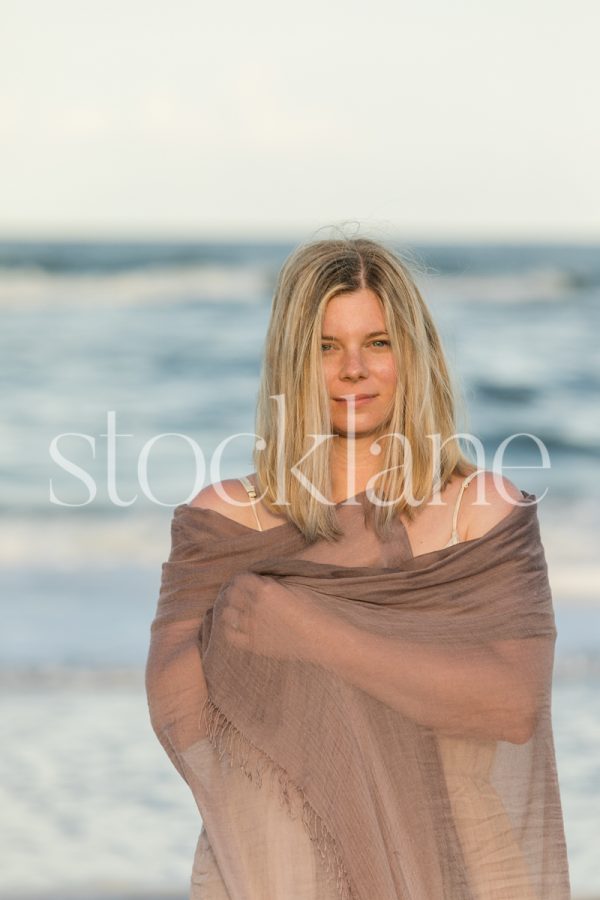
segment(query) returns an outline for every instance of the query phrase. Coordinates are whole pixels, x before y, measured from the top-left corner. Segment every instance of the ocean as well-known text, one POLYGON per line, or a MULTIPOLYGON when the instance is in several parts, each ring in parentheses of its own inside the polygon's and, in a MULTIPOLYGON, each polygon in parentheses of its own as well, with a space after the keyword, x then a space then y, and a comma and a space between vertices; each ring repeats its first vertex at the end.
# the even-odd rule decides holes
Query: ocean
MULTIPOLYGON (((184 898, 201 821, 191 793, 168 760, 150 728, 143 686, 143 671, 163 561, 168 557, 172 508, 214 480, 250 472, 255 406, 262 350, 276 274, 293 245, 284 243, 90 242, 0 241, 0 276, 2 436, 0 471, 0 678, 4 735, 1 745, 0 898, 171 893, 184 898), (214 468, 220 442, 233 433, 240 437, 224 446, 220 470, 214 468)), ((451 367, 468 409, 468 430, 481 440, 490 469, 500 443, 509 437, 502 470, 515 484, 540 498, 538 511, 558 625, 553 707, 556 748, 574 897, 600 893, 600 868, 596 848, 600 825, 600 264, 600 247, 575 245, 409 245, 397 245, 417 273, 417 281, 438 325, 451 367)))

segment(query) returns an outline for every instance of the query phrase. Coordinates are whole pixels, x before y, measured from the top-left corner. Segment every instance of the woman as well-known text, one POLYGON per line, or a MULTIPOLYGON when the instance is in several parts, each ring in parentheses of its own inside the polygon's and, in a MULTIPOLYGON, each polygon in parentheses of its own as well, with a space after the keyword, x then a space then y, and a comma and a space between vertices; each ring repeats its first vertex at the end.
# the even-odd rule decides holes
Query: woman
POLYGON ((468 460, 457 442, 453 390, 436 328, 407 267, 384 245, 362 238, 319 241, 299 247, 284 264, 276 288, 266 343, 257 414, 254 474, 213 484, 173 512, 171 553, 164 569, 145 676, 152 726, 175 766, 192 789, 203 820, 191 878, 191 898, 322 900, 349 898, 424 900, 563 900, 569 896, 568 872, 550 721, 550 690, 555 627, 533 496, 468 460))

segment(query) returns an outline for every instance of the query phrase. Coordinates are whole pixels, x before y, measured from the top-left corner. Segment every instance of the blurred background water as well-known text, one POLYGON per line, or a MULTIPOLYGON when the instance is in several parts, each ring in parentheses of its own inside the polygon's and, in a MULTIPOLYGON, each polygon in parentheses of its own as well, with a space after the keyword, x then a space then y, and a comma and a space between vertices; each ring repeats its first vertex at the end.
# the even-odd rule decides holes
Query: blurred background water
MULTIPOLYGON (((43 892, 90 897, 89 888, 126 891, 185 890, 201 822, 191 794, 151 733, 143 688, 143 671, 163 561, 169 553, 171 511, 210 481, 251 472, 254 412, 264 337, 276 275, 293 243, 63 242, 0 242, 0 343, 2 403, 0 486, 0 673, 4 735, 0 750, 2 827, 0 846, 3 898, 43 892), (154 500, 144 495, 137 471, 143 446, 157 436, 146 465, 154 500), (210 460, 220 441, 241 431, 251 433, 228 444, 219 473, 211 475, 210 460), (115 497, 108 490, 110 417, 116 429, 115 497), (65 471, 49 451, 58 435, 58 450, 82 471, 65 471), (192 448, 183 434, 199 445, 208 469, 198 472, 192 448)), ((490 469, 499 443, 512 434, 536 435, 550 453, 547 468, 532 437, 520 436, 507 447, 503 472, 520 487, 535 494, 558 623, 553 716, 574 894, 600 892, 600 868, 596 847, 600 826, 600 562, 598 552, 600 528, 600 251, 592 245, 396 245, 418 269, 417 279, 440 330, 449 362, 468 405, 468 429, 482 440, 490 469)))

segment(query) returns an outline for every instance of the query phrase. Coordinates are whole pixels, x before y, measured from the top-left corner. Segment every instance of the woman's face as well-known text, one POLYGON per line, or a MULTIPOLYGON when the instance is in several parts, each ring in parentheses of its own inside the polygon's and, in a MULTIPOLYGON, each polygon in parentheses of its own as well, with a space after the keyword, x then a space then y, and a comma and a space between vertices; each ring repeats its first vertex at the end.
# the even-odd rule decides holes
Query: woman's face
POLYGON ((328 302, 323 320, 321 351, 324 376, 329 397, 333 429, 334 433, 347 434, 352 427, 352 402, 354 406, 354 431, 356 436, 376 432, 387 419, 395 396, 397 376, 395 361, 385 323, 383 308, 376 294, 369 289, 361 289, 354 292, 340 294, 328 302), (369 395, 370 399, 360 400, 365 395, 369 395), (349 399, 343 400, 344 395, 350 395, 349 399))

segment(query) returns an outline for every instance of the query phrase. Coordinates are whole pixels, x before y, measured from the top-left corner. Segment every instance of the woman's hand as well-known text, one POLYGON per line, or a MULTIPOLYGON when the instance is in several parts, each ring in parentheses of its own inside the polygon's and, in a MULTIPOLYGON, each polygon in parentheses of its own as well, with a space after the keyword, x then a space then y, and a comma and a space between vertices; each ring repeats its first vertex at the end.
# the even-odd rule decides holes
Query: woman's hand
POLYGON ((340 620, 323 610, 307 591, 296 585, 284 585, 272 578, 251 573, 240 573, 233 578, 219 596, 220 620, 226 639, 234 646, 257 654, 279 659, 299 659, 316 663, 322 662, 336 629, 340 629, 340 620))

